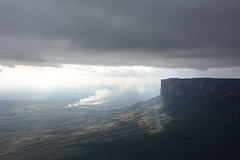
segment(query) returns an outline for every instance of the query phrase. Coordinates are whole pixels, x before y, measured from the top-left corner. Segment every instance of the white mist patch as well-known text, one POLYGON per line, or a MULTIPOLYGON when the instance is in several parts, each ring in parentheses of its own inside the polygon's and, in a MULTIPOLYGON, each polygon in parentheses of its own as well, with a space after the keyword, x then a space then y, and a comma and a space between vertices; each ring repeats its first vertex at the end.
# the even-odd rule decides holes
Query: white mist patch
POLYGON ((84 105, 95 105, 102 104, 108 102, 121 95, 130 92, 134 92, 139 93, 141 94, 146 92, 147 90, 146 86, 145 79, 141 80, 137 80, 133 78, 129 78, 127 79, 123 79, 116 81, 119 83, 116 85, 116 89, 110 90, 105 88, 99 89, 95 91, 95 95, 80 99, 78 103, 71 104, 67 104, 69 105, 64 108, 67 108, 76 107, 84 105))
POLYGON ((80 99, 78 103, 70 104, 67 106, 65 107, 75 107, 83 105, 96 105, 101 104, 107 102, 108 102, 109 98, 111 97, 112 93, 111 91, 105 88, 101 89, 99 89, 95 91, 95 95, 94 96, 90 96, 82 99, 80 99))

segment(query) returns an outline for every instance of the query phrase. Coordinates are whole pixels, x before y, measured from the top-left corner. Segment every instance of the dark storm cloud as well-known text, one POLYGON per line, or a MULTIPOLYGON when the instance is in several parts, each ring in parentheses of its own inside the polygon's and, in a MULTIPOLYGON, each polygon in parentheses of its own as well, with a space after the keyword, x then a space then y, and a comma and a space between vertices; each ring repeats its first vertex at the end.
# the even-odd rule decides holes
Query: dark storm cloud
POLYGON ((45 65, 57 65, 63 63, 88 64, 113 65, 148 65, 160 67, 182 67, 204 69, 214 67, 233 67, 240 66, 240 23, 239 19, 240 11, 240 1, 236 0, 168 0, 164 1, 150 0, 146 1, 140 0, 115 0, 98 0, 94 1, 90 0, 83 1, 71 0, 66 1, 60 0, 45 1, 29 0, 2 0, 0 3, 0 60, 1 64, 9 65, 20 64, 45 65))

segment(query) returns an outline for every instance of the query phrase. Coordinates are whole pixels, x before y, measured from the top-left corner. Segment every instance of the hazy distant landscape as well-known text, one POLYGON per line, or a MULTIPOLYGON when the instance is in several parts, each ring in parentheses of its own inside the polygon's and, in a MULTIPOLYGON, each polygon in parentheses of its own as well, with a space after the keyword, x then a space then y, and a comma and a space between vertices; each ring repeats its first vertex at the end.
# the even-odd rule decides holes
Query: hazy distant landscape
POLYGON ((15 100, 0 100, 0 120, 1 124, 0 131, 0 142, 1 146, 0 155, 1 159, 12 160, 44 159, 55 160, 100 159, 138 160, 153 159, 222 159, 239 159, 240 129, 239 125, 240 119, 239 115, 240 113, 239 105, 240 87, 239 79, 232 80, 198 79, 188 79, 186 80, 170 79, 162 81, 162 96, 158 96, 145 101, 134 103, 135 99, 125 99, 98 105, 89 105, 74 107, 66 107, 67 103, 59 103, 35 101, 15 100), (217 92, 218 97, 211 97, 217 92), (219 88, 224 89, 219 92, 219 88), (179 92, 184 93, 179 95, 179 92))
POLYGON ((63 108, 67 104, 61 103, 53 103, 29 101, 17 100, 0 101, 1 117, 1 125, 0 129, 1 133, 1 156, 5 159, 62 159, 73 156, 80 156, 91 159, 91 158, 100 158, 101 154, 83 146, 90 145, 90 148, 99 143, 110 143, 126 137, 138 136, 157 133, 161 131, 164 123, 168 122, 170 118, 161 103, 162 103, 159 98, 154 98, 156 99, 145 102, 140 102, 129 107, 114 107, 106 109, 107 105, 97 106, 87 106, 71 108, 63 108), (31 155, 27 155, 30 151, 31 155))

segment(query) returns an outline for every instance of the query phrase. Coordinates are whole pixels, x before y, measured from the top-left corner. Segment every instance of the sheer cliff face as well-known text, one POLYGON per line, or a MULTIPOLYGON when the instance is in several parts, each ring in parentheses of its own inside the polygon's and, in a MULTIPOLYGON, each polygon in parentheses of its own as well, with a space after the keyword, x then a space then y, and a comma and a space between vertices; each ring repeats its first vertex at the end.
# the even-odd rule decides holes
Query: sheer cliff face
POLYGON ((164 97, 183 97, 192 99, 193 98, 203 97, 214 98, 218 98, 224 101, 232 99, 240 98, 240 79, 222 79, 202 78, 197 78, 193 79, 170 79, 162 80, 161 83, 161 96, 164 97))

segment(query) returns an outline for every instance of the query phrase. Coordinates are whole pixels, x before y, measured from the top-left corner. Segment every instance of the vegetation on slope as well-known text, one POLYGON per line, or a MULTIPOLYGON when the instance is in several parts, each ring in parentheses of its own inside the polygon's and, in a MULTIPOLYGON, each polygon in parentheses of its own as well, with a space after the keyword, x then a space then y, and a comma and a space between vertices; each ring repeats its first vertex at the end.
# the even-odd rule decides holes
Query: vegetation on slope
MULTIPOLYGON (((97 111, 84 109, 62 110, 52 107, 48 112, 44 111, 29 110, 33 104, 23 103, 21 112, 15 112, 14 107, 10 107, 11 111, 1 106, 1 125, 1 136, 0 140, 1 144, 8 142, 1 149, 0 158, 7 160, 50 159, 54 160, 103 159, 124 159, 128 160, 155 159, 229 159, 240 158, 239 144, 240 140, 239 136, 240 109, 238 100, 230 102, 214 102, 210 99, 190 99, 173 98, 163 99, 159 96, 150 100, 138 103, 125 108, 113 111, 97 111)), ((5 105, 12 106, 9 104, 3 104, 5 105)))

